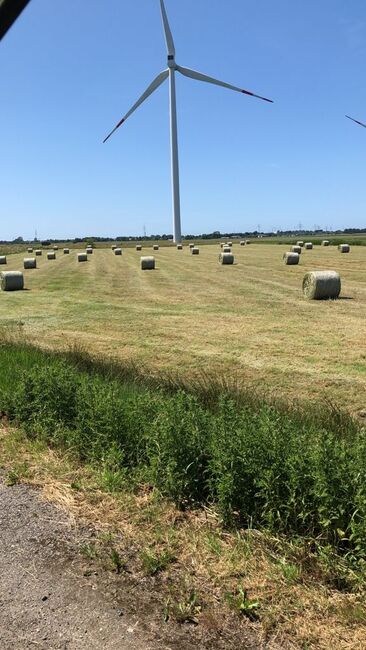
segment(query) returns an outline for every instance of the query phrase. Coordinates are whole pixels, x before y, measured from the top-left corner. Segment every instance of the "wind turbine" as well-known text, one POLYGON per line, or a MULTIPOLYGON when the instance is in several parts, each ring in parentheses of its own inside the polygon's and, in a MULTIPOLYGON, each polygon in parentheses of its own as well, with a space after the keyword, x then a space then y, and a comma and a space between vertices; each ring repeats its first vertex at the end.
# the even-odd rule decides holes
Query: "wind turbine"
POLYGON ((196 80, 210 83, 254 97, 272 103, 272 100, 265 98, 254 93, 213 78, 201 73, 179 65, 175 62, 175 47, 164 3, 164 0, 160 0, 161 13, 167 48, 167 62, 168 68, 162 72, 156 77, 137 101, 112 130, 103 141, 103 144, 165 80, 169 77, 170 97, 170 130, 171 152, 172 193, 173 197, 173 238, 176 243, 181 243, 181 226, 180 201, 178 147, 177 126, 176 97, 175 73, 178 72, 185 76, 196 80))
POLYGON ((345 117, 349 119, 363 127, 366 128, 366 124, 364 124, 364 123, 353 118, 347 115, 345 117))

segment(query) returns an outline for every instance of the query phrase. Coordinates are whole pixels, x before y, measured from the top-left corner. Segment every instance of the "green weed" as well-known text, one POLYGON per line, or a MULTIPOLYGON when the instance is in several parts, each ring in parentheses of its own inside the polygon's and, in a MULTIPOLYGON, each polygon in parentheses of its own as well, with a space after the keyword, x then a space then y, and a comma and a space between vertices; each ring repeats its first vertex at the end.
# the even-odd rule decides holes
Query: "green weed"
POLYGON ((27 477, 29 472, 27 465, 24 463, 19 463, 21 464, 16 463, 7 473, 5 480, 5 484, 8 486, 13 486, 21 482, 22 479, 27 477))
POLYGON ((260 605, 258 600, 254 600, 249 598, 246 590, 241 586, 239 586, 236 593, 227 595, 227 600, 231 608, 238 613, 245 616, 251 620, 254 621, 259 618, 258 612, 260 605))
POLYGON ((176 560, 175 555, 169 550, 165 550, 161 552, 155 552, 150 549, 146 549, 141 552, 140 556, 145 574, 150 575, 155 575, 160 572, 167 568, 167 566, 176 560))
POLYGON ((176 601, 170 598, 166 601, 164 616, 166 622, 172 617, 179 623, 190 623, 197 624, 198 620, 197 616, 199 615, 202 609, 202 605, 198 596, 195 590, 191 590, 184 599, 176 601))
POLYGON ((86 542, 84 543, 83 543, 80 549, 80 553, 86 558, 90 560, 95 560, 98 556, 98 549, 96 544, 92 542, 86 542))
POLYGON ((124 569, 125 568, 125 564, 122 559, 118 551, 114 548, 113 549, 112 547, 110 556, 112 564, 113 567, 118 574, 120 574, 123 568, 124 569))

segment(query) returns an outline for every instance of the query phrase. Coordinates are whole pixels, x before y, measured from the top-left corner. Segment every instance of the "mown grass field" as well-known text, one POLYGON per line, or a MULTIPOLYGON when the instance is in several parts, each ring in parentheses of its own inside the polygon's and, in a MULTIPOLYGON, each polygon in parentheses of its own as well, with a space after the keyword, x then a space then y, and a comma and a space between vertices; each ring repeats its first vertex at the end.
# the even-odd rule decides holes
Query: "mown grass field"
MULTIPOLYGON (((0 293, 0 326, 19 325, 32 341, 48 347, 62 348, 75 343, 83 346, 90 352, 123 359, 131 359, 154 370, 166 369, 175 373, 222 372, 230 379, 242 379, 269 392, 297 398, 328 398, 354 412, 363 408, 366 377, 366 247, 353 247, 350 254, 340 254, 336 248, 315 247, 312 251, 302 251, 300 266, 286 267, 282 261, 282 254, 289 246, 254 244, 242 248, 236 242, 233 248, 236 260, 235 266, 222 266, 218 264, 219 245, 202 245, 199 256, 191 256, 187 247, 181 252, 172 247, 156 251, 157 270, 142 272, 139 267, 140 253, 126 247, 121 258, 114 256, 110 249, 96 249, 85 264, 77 264, 75 250, 67 257, 59 250, 55 261, 47 261, 45 252, 37 259, 38 269, 25 271, 26 292, 0 293), (307 302, 301 295, 302 278, 307 270, 332 269, 340 272, 342 280, 341 300, 307 302)), ((8 264, 0 270, 22 270, 23 253, 8 255, 8 264)), ((144 247, 142 254, 152 254, 152 247, 144 247)))

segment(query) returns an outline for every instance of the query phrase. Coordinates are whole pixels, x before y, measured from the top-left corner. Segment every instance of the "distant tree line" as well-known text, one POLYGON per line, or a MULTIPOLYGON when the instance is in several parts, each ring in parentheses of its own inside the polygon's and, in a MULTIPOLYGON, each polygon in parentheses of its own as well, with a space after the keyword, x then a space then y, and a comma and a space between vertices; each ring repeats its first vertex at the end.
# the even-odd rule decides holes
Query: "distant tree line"
MULTIPOLYGON (((363 228, 346 228, 342 230, 338 230, 326 231, 321 229, 311 230, 279 230, 275 232, 244 231, 240 232, 227 232, 213 231, 212 233, 192 234, 186 234, 182 238, 186 240, 202 240, 236 238, 255 238, 278 237, 305 236, 325 234, 331 235, 354 234, 366 233, 366 227, 363 228)), ((173 240, 173 234, 153 234, 141 236, 131 236, 121 235, 114 237, 87 236, 80 238, 66 238, 60 239, 50 238, 40 242, 43 246, 65 242, 70 243, 108 242, 113 241, 154 241, 158 240, 165 241, 173 240)), ((12 240, 0 240, 0 244, 26 244, 38 241, 37 237, 31 240, 25 240, 20 236, 12 240)))

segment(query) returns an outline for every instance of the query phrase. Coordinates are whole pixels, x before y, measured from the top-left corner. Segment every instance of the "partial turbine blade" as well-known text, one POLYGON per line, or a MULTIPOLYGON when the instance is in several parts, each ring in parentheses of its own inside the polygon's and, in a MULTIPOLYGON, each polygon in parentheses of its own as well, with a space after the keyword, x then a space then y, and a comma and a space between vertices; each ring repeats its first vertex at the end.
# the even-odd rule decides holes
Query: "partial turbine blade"
POLYGON ((113 129, 107 136, 103 141, 104 144, 114 132, 122 125, 141 104, 162 84, 169 75, 169 70, 167 69, 158 75, 150 85, 133 106, 126 114, 117 124, 113 129))
POLYGON ((273 100, 271 100, 244 89, 237 87, 227 83, 208 76, 196 71, 177 65, 176 66, 176 70, 182 74, 186 76, 196 80, 210 83, 230 89, 248 95, 255 97, 268 102, 273 103, 273 100))
POLYGON ((8 30, 16 20, 19 16, 30 0, 0 0, 0 41, 8 30))
POLYGON ((362 123, 362 122, 355 119, 347 115, 345 117, 360 125, 365 128, 366 128, 366 124, 362 123))
POLYGON ((175 57, 175 48, 173 39, 168 20, 167 14, 165 9, 164 0, 160 0, 162 18, 163 22, 164 29, 167 48, 168 52, 168 56, 175 57))

